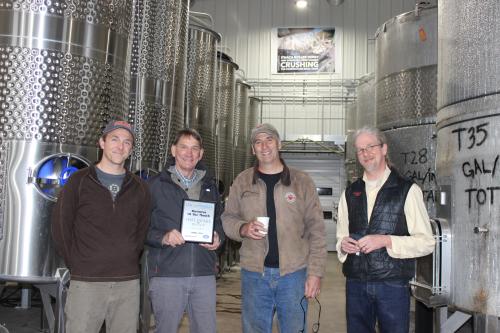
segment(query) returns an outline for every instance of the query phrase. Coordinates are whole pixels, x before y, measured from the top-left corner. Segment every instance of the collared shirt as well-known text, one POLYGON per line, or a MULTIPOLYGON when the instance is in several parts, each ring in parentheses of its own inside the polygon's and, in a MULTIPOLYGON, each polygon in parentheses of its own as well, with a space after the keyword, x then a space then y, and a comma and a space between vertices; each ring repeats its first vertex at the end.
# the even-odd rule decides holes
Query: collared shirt
POLYGON ((194 168, 191 178, 186 177, 177 169, 175 165, 173 165, 168 168, 171 173, 176 175, 183 188, 188 188, 192 186, 201 179, 204 175, 200 177, 198 170, 194 168))
POLYGON ((189 181, 187 184, 184 180, 186 178, 181 175, 177 170, 173 164, 168 170, 171 174, 171 178, 173 182, 181 187, 188 195, 189 199, 194 200, 199 200, 200 193, 201 187, 201 180, 206 175, 206 170, 195 169, 193 173, 193 177, 189 181))
MULTIPOLYGON (((391 257, 401 259, 418 257, 427 255, 433 251, 435 243, 431 228, 427 211, 423 199, 423 195, 422 191, 418 185, 414 184, 410 187, 405 203, 404 208, 409 236, 391 236, 392 248, 387 248, 387 252, 391 257)), ((338 208, 337 237, 337 242, 336 247, 339 260, 344 263, 348 255, 341 250, 341 242, 344 237, 349 236, 349 221, 347 203, 344 190, 341 196, 338 208)), ((363 175, 367 200, 368 221, 370 220, 371 214, 379 191, 387 180, 391 172, 387 166, 382 177, 374 181, 367 180, 366 175, 363 175)))

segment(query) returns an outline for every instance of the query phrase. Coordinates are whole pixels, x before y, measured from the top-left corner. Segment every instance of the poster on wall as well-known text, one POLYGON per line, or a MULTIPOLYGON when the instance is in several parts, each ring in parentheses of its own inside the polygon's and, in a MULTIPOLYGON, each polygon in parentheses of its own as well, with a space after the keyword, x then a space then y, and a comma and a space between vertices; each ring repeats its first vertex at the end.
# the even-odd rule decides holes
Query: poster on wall
POLYGON ((272 57, 272 66, 274 74, 292 73, 335 73, 335 28, 329 27, 325 28, 303 27, 295 27, 293 28, 276 28, 272 29, 271 47, 272 57))

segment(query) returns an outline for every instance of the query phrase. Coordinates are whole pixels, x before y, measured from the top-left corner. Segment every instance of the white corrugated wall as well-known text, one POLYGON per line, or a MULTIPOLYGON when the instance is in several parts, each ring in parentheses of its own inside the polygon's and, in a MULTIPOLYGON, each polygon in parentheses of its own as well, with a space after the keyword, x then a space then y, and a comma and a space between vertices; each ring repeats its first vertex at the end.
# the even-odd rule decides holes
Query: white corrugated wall
POLYGON ((214 21, 214 30, 222 34, 222 43, 226 51, 243 70, 248 80, 255 83, 254 95, 263 97, 263 121, 269 121, 276 125, 285 138, 291 139, 303 135, 327 140, 329 136, 344 135, 344 104, 351 91, 345 87, 346 80, 356 79, 364 74, 375 71, 374 53, 375 49, 374 35, 378 27, 391 17, 414 9, 416 0, 346 0, 339 6, 334 6, 335 0, 309 0, 309 6, 303 11, 296 10, 294 0, 196 0, 190 10, 212 14, 214 21), (336 73, 312 75, 295 74, 271 74, 271 29, 278 27, 307 27, 334 27, 336 31, 336 73), (345 85, 338 87, 339 81, 345 85))

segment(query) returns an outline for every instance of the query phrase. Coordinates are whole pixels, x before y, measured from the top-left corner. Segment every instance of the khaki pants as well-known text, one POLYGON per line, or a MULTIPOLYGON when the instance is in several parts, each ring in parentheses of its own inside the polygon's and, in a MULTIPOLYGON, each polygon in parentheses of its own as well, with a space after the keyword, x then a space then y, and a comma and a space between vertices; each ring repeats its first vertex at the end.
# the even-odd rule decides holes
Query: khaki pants
POLYGON ((139 279, 135 280, 118 282, 93 282, 71 281, 67 296, 65 309, 66 319, 66 333, 98 333, 104 321, 106 322, 106 333, 137 333, 139 310, 139 279))

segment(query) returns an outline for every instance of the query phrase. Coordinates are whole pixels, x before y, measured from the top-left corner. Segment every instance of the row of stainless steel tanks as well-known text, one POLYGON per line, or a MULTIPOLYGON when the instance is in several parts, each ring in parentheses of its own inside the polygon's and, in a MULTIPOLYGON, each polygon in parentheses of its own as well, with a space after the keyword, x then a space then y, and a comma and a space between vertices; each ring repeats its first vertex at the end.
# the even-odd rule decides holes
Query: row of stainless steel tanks
MULTIPOLYGON (((446 306, 450 312, 470 314, 473 318, 470 330, 477 332, 500 332, 500 203, 500 90, 500 4, 497 0, 469 1, 439 0, 437 7, 419 3, 413 11, 396 16, 383 24, 376 32, 376 75, 361 78, 357 93, 357 103, 348 107, 346 114, 346 169, 349 173, 347 179, 351 180, 362 175, 356 164, 351 132, 364 125, 376 125, 388 136, 391 163, 402 173, 411 178, 421 186, 438 243, 434 257, 420 258, 413 287, 415 296, 430 306, 446 306)), ((452 331, 463 323, 444 314, 436 331, 452 331)))
POLYGON ((129 167, 144 177, 161 171, 169 156, 169 148, 176 132, 183 127, 193 127, 199 131, 204 141, 206 165, 215 173, 226 195, 233 177, 253 162, 248 143, 250 129, 256 125, 260 110, 260 100, 249 96, 251 88, 239 74, 238 67, 229 57, 217 52, 221 36, 206 26, 189 23, 189 0, 111 0, 53 1, 14 0, 0 3, 0 280, 22 281, 38 283, 54 281, 54 270, 62 265, 52 247, 50 233, 50 213, 58 193, 72 173, 99 159, 97 143, 103 127, 111 119, 126 119, 135 125, 136 144, 129 167))

